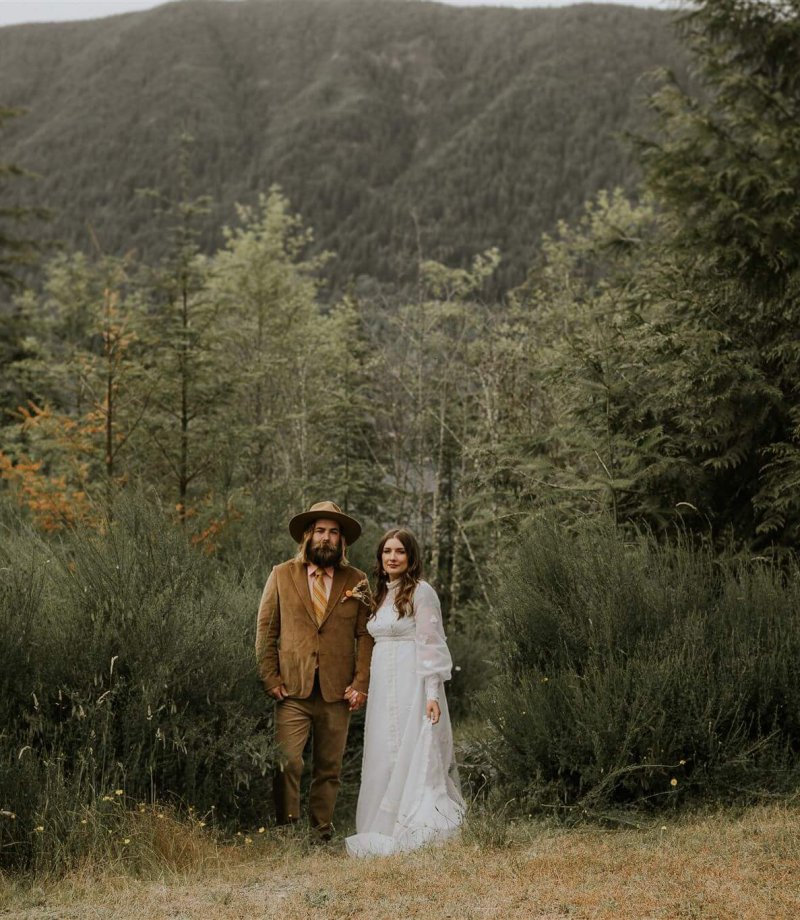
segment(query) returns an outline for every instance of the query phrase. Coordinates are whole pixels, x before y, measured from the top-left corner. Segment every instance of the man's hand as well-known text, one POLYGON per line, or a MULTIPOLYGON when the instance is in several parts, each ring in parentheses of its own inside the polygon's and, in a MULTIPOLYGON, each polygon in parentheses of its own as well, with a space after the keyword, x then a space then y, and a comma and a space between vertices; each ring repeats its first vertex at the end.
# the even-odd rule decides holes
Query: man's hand
POLYGON ((268 690, 269 694, 274 698, 279 701, 281 701, 289 696, 288 691, 285 686, 282 682, 281 684, 268 690))
POLYGON ((367 700, 367 694, 356 690, 352 686, 348 686, 345 690, 344 697, 348 702, 350 711, 356 711, 363 708, 367 700))

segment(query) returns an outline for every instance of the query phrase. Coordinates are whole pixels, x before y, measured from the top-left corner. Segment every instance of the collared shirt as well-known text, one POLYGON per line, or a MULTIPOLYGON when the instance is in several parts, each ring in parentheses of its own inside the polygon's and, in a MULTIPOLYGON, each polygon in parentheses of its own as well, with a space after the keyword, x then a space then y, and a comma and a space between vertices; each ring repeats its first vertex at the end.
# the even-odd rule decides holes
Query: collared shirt
MULTIPOLYGON (((325 588, 326 596, 329 600, 333 581, 334 571, 334 567, 330 566, 324 569, 324 574, 323 581, 325 588)), ((309 591, 310 596, 313 598, 313 590, 315 578, 315 574, 318 568, 317 564, 307 563, 307 572, 309 591)))

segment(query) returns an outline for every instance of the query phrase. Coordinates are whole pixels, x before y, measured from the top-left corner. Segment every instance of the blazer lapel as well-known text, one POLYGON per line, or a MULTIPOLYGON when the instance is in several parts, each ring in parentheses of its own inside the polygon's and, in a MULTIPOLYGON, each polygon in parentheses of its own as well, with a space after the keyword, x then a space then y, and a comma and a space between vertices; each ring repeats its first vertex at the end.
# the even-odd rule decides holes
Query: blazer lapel
POLYGON ((333 580, 324 618, 322 622, 324 623, 331 614, 335 606, 338 602, 346 585, 348 573, 347 569, 337 568, 334 572, 333 580))
POLYGON ((293 567, 292 572, 293 583, 302 602, 308 614, 316 627, 317 623, 309 590, 307 570, 304 564, 298 561, 293 567))

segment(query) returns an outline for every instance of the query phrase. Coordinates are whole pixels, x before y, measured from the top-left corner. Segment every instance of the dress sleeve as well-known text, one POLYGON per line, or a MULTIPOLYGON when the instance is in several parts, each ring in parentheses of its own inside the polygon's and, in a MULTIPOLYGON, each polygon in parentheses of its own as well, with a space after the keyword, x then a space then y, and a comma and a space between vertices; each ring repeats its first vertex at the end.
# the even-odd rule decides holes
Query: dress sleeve
POLYGON ((425 582, 420 582, 414 594, 414 608, 416 627, 416 676, 424 678, 426 699, 439 700, 443 681, 451 679, 452 660, 447 644, 442 623, 440 603, 435 590, 425 582))

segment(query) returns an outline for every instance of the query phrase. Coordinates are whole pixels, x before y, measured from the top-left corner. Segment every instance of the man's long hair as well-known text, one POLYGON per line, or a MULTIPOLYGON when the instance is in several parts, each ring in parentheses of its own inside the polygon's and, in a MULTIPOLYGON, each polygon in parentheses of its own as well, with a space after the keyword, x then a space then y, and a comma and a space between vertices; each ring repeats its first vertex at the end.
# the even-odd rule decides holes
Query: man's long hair
POLYGON ((417 585, 423 576, 423 570, 420 549, 416 538, 411 531, 403 528, 394 528, 385 533, 378 545, 374 573, 378 582, 373 607, 373 616, 387 595, 389 578, 383 567, 382 555, 385 544, 391 538, 397 538, 405 549, 407 554, 408 568, 401 576, 395 600, 395 606, 399 618, 413 614, 413 596, 417 585))
MULTIPOLYGON (((313 521, 304 532, 303 539, 299 544, 295 559, 305 564, 311 562, 310 555, 311 543, 315 525, 313 521)), ((340 533, 340 543, 341 555, 339 561, 334 563, 334 567, 345 568, 349 566, 349 561, 347 557, 347 544, 343 533, 340 533)))

